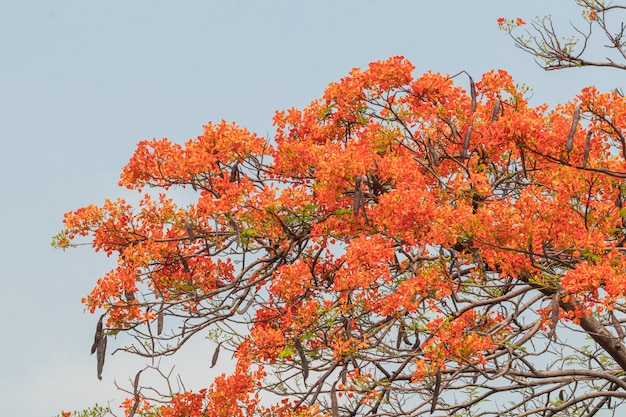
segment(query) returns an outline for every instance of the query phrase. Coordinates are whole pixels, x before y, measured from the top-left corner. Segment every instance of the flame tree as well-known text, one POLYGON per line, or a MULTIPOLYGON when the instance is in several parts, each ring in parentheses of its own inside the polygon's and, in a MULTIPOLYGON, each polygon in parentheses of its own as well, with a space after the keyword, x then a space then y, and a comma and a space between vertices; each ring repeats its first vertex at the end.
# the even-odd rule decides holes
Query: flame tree
POLYGON ((120 199, 66 213, 63 230, 53 241, 61 249, 84 242, 117 259, 117 266, 100 278, 83 302, 90 312, 104 314, 94 344, 100 374, 108 335, 124 332, 135 338, 124 350, 148 358, 172 355, 191 337, 211 335, 215 343, 213 364, 234 354, 234 372, 220 375, 203 390, 170 392, 160 401, 150 399, 138 373, 123 405, 126 415, 163 416, 280 416, 561 415, 591 415, 601 408, 616 409, 626 397, 626 350, 622 325, 626 318, 626 222, 626 103, 620 95, 586 88, 570 102, 549 109, 545 104, 532 108, 506 71, 492 71, 464 89, 455 84, 457 77, 428 73, 414 79, 410 62, 395 56, 330 84, 321 97, 304 108, 276 112, 274 137, 269 141, 231 123, 207 124, 202 135, 181 145, 165 139, 141 142, 121 175, 120 185, 142 193, 139 202, 132 205, 120 199), (193 201, 178 205, 170 194, 181 186, 193 201))

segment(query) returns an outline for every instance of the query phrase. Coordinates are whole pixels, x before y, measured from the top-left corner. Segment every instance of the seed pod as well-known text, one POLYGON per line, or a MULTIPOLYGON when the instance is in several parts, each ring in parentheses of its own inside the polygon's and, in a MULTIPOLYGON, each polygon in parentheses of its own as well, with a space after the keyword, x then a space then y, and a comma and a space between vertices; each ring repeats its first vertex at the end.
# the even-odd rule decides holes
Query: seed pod
POLYGON ((579 102, 575 107, 570 130, 566 143, 566 149, 568 153, 572 151, 573 147, 573 140, 580 117, 580 113, 581 105, 579 102))
POLYGON ((102 380, 102 372, 105 359, 106 348, 107 342, 107 338, 105 334, 101 339, 99 345, 98 343, 97 352, 97 376, 99 380, 102 380))
POLYGON ((239 163, 237 160, 233 165, 230 176, 229 181, 229 182, 234 183, 232 182, 237 182, 239 177, 239 163))
POLYGON ((428 147, 428 149, 431 156, 433 165, 434 167, 438 167, 440 162, 439 156, 438 156, 434 147, 429 142, 428 147))
POLYGON ((91 354, 95 353, 102 337, 103 335, 103 320, 104 314, 103 314, 97 323, 96 330, 94 337, 94 341, 92 346, 91 349, 91 354))
POLYGON ((471 76, 468 75, 470 83, 470 90, 472 105, 472 112, 476 111, 477 100, 476 95, 476 88, 475 83, 471 76))
POLYGON ((138 393, 139 381, 140 374, 144 371, 142 370, 140 370, 136 375, 134 381, 133 388, 134 386, 134 393, 136 394, 138 393))
POLYGON ((435 376, 435 383, 433 391, 433 396, 431 404, 430 414, 433 414, 436 409, 440 389, 441 381, 441 374, 440 370, 438 370, 435 376))
POLYGON ((469 146, 472 128, 471 124, 467 130, 465 134, 464 139, 462 151, 462 158, 466 159, 467 158, 469 157, 469 146))
POLYGON ((400 349, 401 345, 402 342, 406 333, 405 330, 403 323, 400 323, 400 325, 398 329, 398 331, 396 343, 396 349, 400 349))
POLYGON ((189 239, 193 240, 194 239, 197 237, 190 222, 187 220, 185 220, 184 224, 186 232, 187 232, 189 239))
POLYGON ((330 393, 331 401, 331 416, 334 417, 339 417, 338 402, 336 392, 336 381, 331 387, 330 393))
POLYGON ((494 107, 492 113, 491 121, 493 122, 497 121, 500 115, 502 108, 502 107, 501 103, 499 99, 497 99, 494 105, 494 107))
POLYGON ((418 330, 416 328, 415 333, 415 341, 412 347, 412 350, 416 351, 420 346, 421 345, 421 341, 420 339, 418 330))
POLYGON ((220 342, 217 346, 214 352, 212 357, 211 364, 210 368, 212 368, 216 365, 219 355, 222 342, 220 342))
POLYGON ((158 313, 157 314, 157 335, 159 335, 162 333, 163 327, 163 323, 164 319, 163 314, 163 310, 164 306, 163 303, 162 303, 158 313))
POLYGON ((308 361, 304 352, 304 350, 301 343, 297 337, 296 337, 294 341, 295 348, 299 355, 302 367, 303 379, 304 377, 305 383, 309 373, 308 365, 308 361))
POLYGON ((143 371, 144 370, 140 370, 136 375, 134 381, 133 388, 135 389, 133 390, 134 396, 134 402, 133 406, 128 415, 128 417, 133 417, 138 408, 140 400, 139 395, 139 379, 140 375, 143 371))
POLYGON ((359 212, 359 210, 361 207, 363 203, 362 180, 361 175, 356 178, 355 190, 353 196, 353 211, 355 216, 358 216, 359 212))
POLYGON ((375 173, 371 172, 370 172, 368 176, 370 180, 371 185, 374 195, 380 195, 384 194, 385 190, 383 186, 378 178, 375 173))

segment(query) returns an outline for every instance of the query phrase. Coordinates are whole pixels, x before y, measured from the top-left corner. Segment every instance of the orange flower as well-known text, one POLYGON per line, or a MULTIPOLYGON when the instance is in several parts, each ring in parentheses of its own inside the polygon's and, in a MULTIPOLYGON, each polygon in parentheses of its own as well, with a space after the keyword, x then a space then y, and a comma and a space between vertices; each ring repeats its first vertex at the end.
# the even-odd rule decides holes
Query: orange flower
MULTIPOLYGON (((213 323, 221 330, 211 335, 229 342, 238 362, 234 374, 217 376, 207 391, 177 393, 161 405, 140 404, 140 410, 165 417, 263 415, 258 393, 276 382, 274 373, 262 366, 278 364, 294 383, 331 366, 344 366, 342 384, 330 389, 357 402, 379 398, 375 381, 390 381, 378 364, 402 355, 414 355, 414 381, 434 376, 451 365, 472 373, 518 328, 505 326, 515 318, 483 309, 496 297, 516 297, 511 289, 524 280, 535 288, 560 287, 564 318, 575 322, 585 315, 600 313, 626 297, 626 255, 615 245, 626 237, 621 227, 624 212, 621 179, 604 172, 623 172, 626 166, 623 154, 613 150, 626 126, 626 102, 617 94, 605 94, 587 87, 576 99, 550 110, 545 104, 532 108, 509 74, 502 70, 488 72, 466 91, 447 75, 429 73, 413 79, 413 65, 400 56, 373 64, 329 85, 323 97, 302 108, 275 113, 276 136, 269 142, 232 123, 207 124, 203 135, 180 146, 165 139, 141 143, 123 172, 121 185, 134 190, 152 188, 134 204, 119 199, 69 212, 54 243, 63 249, 87 238, 95 250, 117 258, 117 265, 97 281, 94 290, 82 301, 90 311, 105 309, 107 332, 128 332, 145 342, 181 340, 213 323), (581 127, 572 115, 578 105, 596 115, 581 127), (177 206, 171 193, 175 187, 184 187, 184 206, 177 206), (462 305, 451 301, 455 293, 462 294, 462 305), (540 263, 571 266, 547 268, 540 263)), ((315 403, 308 411, 289 399, 270 412, 277 417, 317 415, 315 403)), ((497 19, 499 26, 506 31, 526 23, 521 19, 497 19)), ((559 309, 534 309, 541 318, 559 309)), ((136 405, 133 397, 121 404, 128 411, 136 405)))

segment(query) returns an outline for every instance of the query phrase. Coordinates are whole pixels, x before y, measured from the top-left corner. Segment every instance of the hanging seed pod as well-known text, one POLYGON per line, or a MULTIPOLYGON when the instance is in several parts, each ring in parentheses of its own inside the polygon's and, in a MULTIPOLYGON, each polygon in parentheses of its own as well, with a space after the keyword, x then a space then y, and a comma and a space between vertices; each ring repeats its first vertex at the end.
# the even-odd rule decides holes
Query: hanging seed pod
POLYGON ((525 156, 524 150, 520 149, 520 156, 522 168, 524 175, 525 178, 528 178, 527 171, 525 156))
POLYGON ((464 139, 461 157, 465 159, 469 157, 469 147, 471 134, 472 130, 472 126, 470 125, 467 130, 465 134, 464 139))
POLYGON ((415 351, 420 347, 421 343, 421 342, 418 330, 416 328, 415 333, 415 341, 412 347, 412 350, 415 351))
POLYGON ((433 414, 436 409, 438 399, 440 391, 441 379, 441 374, 440 370, 438 370, 435 376, 435 383, 433 391, 433 396, 431 404, 430 414, 433 414))
POLYGON ((139 385, 140 374, 144 371, 142 370, 140 370, 136 375, 133 383, 134 393, 136 394, 138 393, 139 385))
POLYGON ((400 349, 401 345, 402 342, 406 333, 403 322, 402 324, 401 322, 400 325, 398 329, 398 331, 396 343, 396 348, 397 350, 400 349))
POLYGON ((133 387, 134 401, 133 407, 128 415, 128 417, 133 417, 138 408, 140 400, 139 395, 139 379, 140 375, 143 371, 144 370, 140 370, 136 375, 134 381, 133 387))
POLYGON ((303 379, 304 377, 305 383, 309 373, 308 361, 305 354, 303 347, 298 337, 297 339, 297 336, 294 340, 294 344, 297 352, 298 352, 300 358, 302 369, 303 379))
POLYGON ((440 162, 439 156, 438 156, 436 151, 432 144, 428 143, 428 149, 431 156, 433 165, 434 167, 438 167, 440 162))
POLYGON ((359 175, 356 179, 355 190, 353 196, 353 211, 355 216, 358 216, 359 212, 359 210, 361 207, 363 203, 362 179, 359 175))
POLYGON ((229 182, 233 183, 234 182, 238 182, 239 176, 239 163, 237 160, 233 165, 230 175, 229 182))
POLYGON ((197 236, 191 224, 188 220, 185 220, 184 225, 184 226, 190 240, 191 239, 192 240, 196 238, 197 236))
POLYGON ((499 99, 497 99, 494 105, 493 111, 492 112, 491 121, 493 122, 497 121, 500 115, 502 109, 502 105, 499 99))
POLYGON ((221 346, 222 342, 219 342, 214 352, 212 357, 211 364, 210 368, 213 368, 216 364, 218 360, 221 346))
POLYGON ((580 113, 581 105, 579 102, 575 107, 570 130, 566 143, 566 149, 568 153, 572 151, 573 147, 573 141, 580 117, 580 113))
POLYGON ((105 359, 106 348, 107 342, 107 338, 105 334, 101 339, 99 345, 98 343, 97 352, 97 376, 99 380, 102 380, 102 372, 105 359))
POLYGON ((472 107, 472 112, 476 112, 477 101, 476 86, 474 81, 470 75, 468 74, 470 85, 470 91, 472 107))
POLYGON ((159 310, 157 314, 157 335, 161 334, 163 330, 164 318, 163 310, 164 308, 164 304, 162 303, 159 310))
POLYGON ((338 403, 336 391, 336 381, 331 387, 330 393, 331 405, 331 416, 334 417, 339 417, 338 403))
POLYGON ((104 314, 103 314, 97 323, 96 330, 94 337, 94 341, 92 346, 91 349, 91 354, 95 353, 100 342, 103 336, 103 320, 104 314))

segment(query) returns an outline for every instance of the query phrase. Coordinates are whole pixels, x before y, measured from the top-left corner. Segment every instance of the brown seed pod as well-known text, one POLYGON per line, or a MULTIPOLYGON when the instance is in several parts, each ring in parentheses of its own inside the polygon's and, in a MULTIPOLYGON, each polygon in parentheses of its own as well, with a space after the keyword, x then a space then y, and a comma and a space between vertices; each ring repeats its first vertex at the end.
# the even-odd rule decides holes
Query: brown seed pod
POLYGON ((103 314, 97 323, 96 330, 94 337, 94 341, 92 346, 91 349, 91 354, 95 353, 102 337, 103 335, 103 320, 104 314, 103 314))
POLYGON ((308 361, 305 354, 303 347, 299 339, 296 337, 294 340, 294 344, 297 352, 298 352, 301 361, 303 377, 305 381, 308 377, 309 372, 308 361))
POLYGON ((433 396, 431 404, 430 414, 433 414, 436 409, 438 399, 440 391, 441 379, 441 373, 439 369, 435 375, 435 383, 433 391, 433 396))
POLYGON ((163 312, 164 306, 165 305, 161 304, 159 311, 157 314, 157 335, 159 335, 162 333, 163 329, 164 316, 163 312))
POLYGON ((222 343, 220 342, 217 346, 214 352, 212 357, 211 364, 210 368, 213 368, 216 364, 218 360, 221 346, 222 343))
POLYGON ((502 107, 502 105, 499 99, 495 101, 494 107, 492 113, 491 121, 493 122, 497 121, 501 113, 502 107))
POLYGON ((575 107, 570 130, 566 143, 566 149, 568 153, 572 151, 573 147, 573 141, 580 117, 581 104, 579 102, 575 107))

